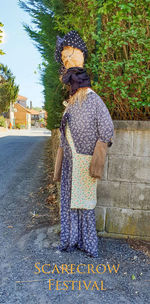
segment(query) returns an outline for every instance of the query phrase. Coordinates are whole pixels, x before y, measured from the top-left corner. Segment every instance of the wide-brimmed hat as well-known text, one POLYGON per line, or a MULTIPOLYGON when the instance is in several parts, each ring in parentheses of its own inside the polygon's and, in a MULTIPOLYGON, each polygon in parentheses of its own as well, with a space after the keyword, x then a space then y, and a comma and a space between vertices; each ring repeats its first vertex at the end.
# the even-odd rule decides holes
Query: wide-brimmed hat
POLYGON ((55 58, 56 62, 61 63, 63 63, 61 57, 61 53, 65 45, 66 46, 72 46, 72 47, 80 49, 83 53, 84 57, 84 60, 86 60, 88 55, 88 51, 85 43, 79 35, 77 31, 73 30, 69 32, 62 38, 61 37, 57 35, 56 47, 55 54, 55 58))

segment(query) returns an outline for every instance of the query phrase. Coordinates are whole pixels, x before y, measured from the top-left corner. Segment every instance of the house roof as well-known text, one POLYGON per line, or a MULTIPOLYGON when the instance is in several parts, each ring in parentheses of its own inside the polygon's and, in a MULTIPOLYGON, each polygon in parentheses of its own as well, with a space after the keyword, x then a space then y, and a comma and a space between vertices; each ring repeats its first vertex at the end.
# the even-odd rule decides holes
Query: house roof
POLYGON ((31 114, 30 110, 29 109, 24 107, 18 103, 16 103, 13 105, 15 106, 13 107, 18 109, 20 107, 21 108, 28 113, 31 114))
POLYGON ((40 113, 45 113, 47 111, 43 110, 40 110, 40 113))
POLYGON ((17 96, 17 100, 22 100, 26 101, 28 99, 26 97, 19 95, 17 96))
POLYGON ((29 109, 29 110, 32 116, 33 115, 39 115, 39 111, 33 109, 29 109))

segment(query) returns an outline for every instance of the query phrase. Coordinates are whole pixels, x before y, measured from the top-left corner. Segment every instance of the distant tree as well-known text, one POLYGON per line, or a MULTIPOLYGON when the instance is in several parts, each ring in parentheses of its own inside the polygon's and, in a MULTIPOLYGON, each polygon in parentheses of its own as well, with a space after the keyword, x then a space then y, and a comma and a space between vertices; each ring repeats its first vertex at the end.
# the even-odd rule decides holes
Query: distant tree
POLYGON ((40 107, 33 107, 32 109, 36 110, 37 111, 41 111, 43 109, 40 107))
POLYGON ((9 109, 10 103, 14 103, 16 101, 18 94, 19 90, 19 86, 15 84, 15 78, 12 73, 8 67, 3 65, 4 64, 0 64, 0 113, 7 111, 9 109))
MULTIPOLYGON (((2 43, 2 38, 3 36, 2 37, 3 31, 2 29, 3 25, 0 21, 0 43, 2 43)), ((0 48, 0 55, 4 55, 5 54, 0 48)))

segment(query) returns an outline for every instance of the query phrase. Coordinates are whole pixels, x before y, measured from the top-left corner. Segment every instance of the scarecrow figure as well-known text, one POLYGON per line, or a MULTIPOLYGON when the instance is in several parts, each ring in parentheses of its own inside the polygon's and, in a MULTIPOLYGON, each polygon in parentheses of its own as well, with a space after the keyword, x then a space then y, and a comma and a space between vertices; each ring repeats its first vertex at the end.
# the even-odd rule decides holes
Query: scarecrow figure
POLYGON ((69 86, 70 90, 69 97, 61 122, 60 129, 60 144, 56 156, 54 176, 54 181, 61 181, 61 208, 60 212, 61 218, 61 224, 60 243, 58 247, 60 251, 66 251, 70 252, 76 249, 83 250, 89 257, 98 257, 98 240, 96 228, 95 211, 97 200, 96 194, 97 188, 97 180, 101 179, 106 158, 107 150, 113 143, 114 127, 110 114, 105 104, 98 94, 92 89, 90 79, 84 67, 84 62, 86 61, 88 52, 84 42, 77 32, 74 30, 66 34, 63 39, 57 36, 55 55, 55 60, 61 64, 60 74, 60 78, 63 83, 69 86))

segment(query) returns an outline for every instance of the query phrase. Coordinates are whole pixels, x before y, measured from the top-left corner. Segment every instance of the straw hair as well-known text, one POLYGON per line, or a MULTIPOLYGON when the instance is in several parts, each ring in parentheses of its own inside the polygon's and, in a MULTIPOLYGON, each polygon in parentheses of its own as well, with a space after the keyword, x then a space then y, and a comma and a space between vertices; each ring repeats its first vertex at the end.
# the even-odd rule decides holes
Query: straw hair
POLYGON ((69 96, 71 97, 67 100, 68 103, 64 112, 66 111, 66 110, 69 106, 74 104, 77 99, 81 106, 82 104, 82 102, 86 100, 88 89, 88 87, 84 87, 82 88, 78 88, 78 89, 74 95, 73 96, 69 96))
POLYGON ((74 104, 74 103, 77 98, 80 104, 85 100, 87 95, 88 87, 84 87, 82 88, 78 88, 78 89, 74 95, 70 96, 69 100, 69 104, 74 104))

